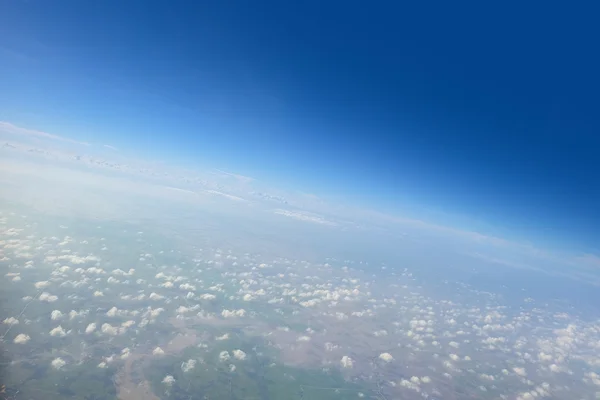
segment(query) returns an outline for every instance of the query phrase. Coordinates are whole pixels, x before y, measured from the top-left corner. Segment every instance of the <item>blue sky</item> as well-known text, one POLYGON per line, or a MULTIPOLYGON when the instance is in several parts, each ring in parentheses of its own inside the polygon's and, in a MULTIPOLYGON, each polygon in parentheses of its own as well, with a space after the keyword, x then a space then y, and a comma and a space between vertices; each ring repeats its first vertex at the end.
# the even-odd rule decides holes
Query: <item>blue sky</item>
POLYGON ((574 248, 597 249, 600 236, 600 99, 600 62, 595 50, 600 35, 594 5, 536 2, 499 4, 431 2, 399 6, 389 3, 339 2, 267 2, 253 3, 124 1, 73 2, 15 1, 0 5, 0 120, 86 141, 110 144, 124 150, 189 165, 212 165, 341 201, 392 212, 409 212, 450 224, 574 248))

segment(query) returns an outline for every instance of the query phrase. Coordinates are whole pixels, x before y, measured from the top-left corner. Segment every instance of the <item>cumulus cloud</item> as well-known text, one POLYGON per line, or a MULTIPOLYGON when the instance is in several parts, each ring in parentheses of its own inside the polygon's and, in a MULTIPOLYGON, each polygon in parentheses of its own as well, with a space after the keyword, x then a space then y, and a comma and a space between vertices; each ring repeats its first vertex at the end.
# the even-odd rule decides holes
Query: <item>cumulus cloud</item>
POLYGON ((66 365, 66 363, 62 358, 58 357, 53 360, 52 359, 51 365, 53 368, 58 370, 62 368, 66 365))
POLYGON ((379 359, 380 359, 386 362, 390 362, 394 359, 392 355, 386 352, 379 354, 379 359))
POLYGON ((234 310, 228 310, 226 309, 222 311, 221 315, 225 318, 242 317, 246 315, 246 311, 244 309, 234 310))
POLYGON ((171 375, 167 375, 163 378, 162 383, 168 386, 172 386, 175 382, 176 381, 174 377, 171 375))
POLYGON ((60 325, 56 327, 49 332, 51 336, 63 337, 67 335, 67 333, 60 325))
POLYGON ((64 314, 59 310, 53 310, 51 313, 51 319, 53 320, 57 320, 63 317, 64 314))
POLYGON ((246 353, 243 351, 239 349, 234 349, 232 353, 233 353, 234 357, 239 360, 245 360, 246 358, 246 353))
POLYGON ((118 308, 113 306, 106 314, 107 316, 111 317, 115 317, 117 316, 119 312, 118 308))
POLYGON ((50 287, 50 282, 48 281, 41 281, 37 282, 33 285, 38 289, 43 289, 48 287, 49 285, 50 287))
POLYGON ((154 292, 153 292, 149 295, 149 299, 154 300, 160 300, 164 299, 164 296, 158 294, 154 292))
POLYGON ((95 323, 91 323, 86 327, 85 332, 87 334, 93 333, 96 329, 96 327, 97 327, 95 323))
POLYGON ((230 358, 230 353, 229 355, 228 351, 221 351, 219 354, 219 361, 224 362, 229 360, 230 358))
POLYGON ((41 301, 50 303, 58 300, 58 297, 47 292, 44 292, 40 294, 39 299, 41 301))
POLYGON ((341 360, 340 361, 342 368, 352 368, 353 366, 353 360, 348 356, 343 356, 341 360))
POLYGON ((163 348, 157 347, 152 351, 153 356, 154 355, 163 355, 166 353, 161 349, 163 348))
POLYGON ((13 317, 10 317, 5 319, 4 318, 3 323, 6 324, 11 325, 15 325, 19 324, 19 320, 13 317))
POLYGON ((111 325, 107 323, 104 323, 101 327, 101 332, 111 336, 115 336, 119 334, 119 329, 118 327, 114 327, 111 325))
POLYGON ((193 359, 189 359, 188 361, 184 362, 181 364, 181 368, 184 373, 188 372, 194 369, 197 363, 197 361, 193 359))
POLYGON ((14 338, 13 342, 17 344, 24 344, 28 342, 30 340, 30 336, 29 336, 25 334, 19 334, 14 338))

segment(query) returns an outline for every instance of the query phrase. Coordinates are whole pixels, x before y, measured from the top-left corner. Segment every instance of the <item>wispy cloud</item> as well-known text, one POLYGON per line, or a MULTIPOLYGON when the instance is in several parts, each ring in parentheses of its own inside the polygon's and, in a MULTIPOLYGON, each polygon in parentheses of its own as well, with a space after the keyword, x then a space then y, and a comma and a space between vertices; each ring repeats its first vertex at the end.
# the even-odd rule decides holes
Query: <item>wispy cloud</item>
POLYGON ((115 147, 110 145, 104 144, 103 147, 107 148, 114 151, 119 151, 119 149, 115 147))
POLYGON ((89 143, 78 141, 60 136, 52 134, 42 131, 20 127, 9 122, 4 121, 0 121, 0 132, 27 137, 34 137, 65 142, 88 146, 89 146, 89 143))
POLYGON ((232 173, 217 169, 213 170, 220 174, 232 177, 240 181, 245 182, 249 182, 254 181, 254 178, 237 174, 232 173))
POLYGON ((272 211, 276 214, 281 215, 299 220, 326 225, 335 226, 337 224, 322 217, 317 215, 311 214, 304 212, 295 212, 279 209, 272 211))

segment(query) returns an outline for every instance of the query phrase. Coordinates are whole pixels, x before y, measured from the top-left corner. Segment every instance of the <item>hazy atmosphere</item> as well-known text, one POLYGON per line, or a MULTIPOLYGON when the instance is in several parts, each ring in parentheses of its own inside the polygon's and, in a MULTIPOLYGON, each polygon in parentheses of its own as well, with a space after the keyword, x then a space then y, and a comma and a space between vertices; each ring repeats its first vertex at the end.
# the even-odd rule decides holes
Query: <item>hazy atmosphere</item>
POLYGON ((596 10, 553 4, 372 4, 353 2, 263 2, 57 1, 0 1, 0 400, 74 399, 85 400, 324 400, 347 399, 398 400, 600 400, 600 179, 599 60, 592 51, 599 36, 596 10))
POLYGON ((331 207, 313 196, 256 189, 253 179, 216 170, 192 171, 134 160, 128 162, 90 155, 93 149, 64 150, 57 139, 37 136, 6 137, 1 151, 2 217, 2 359, 4 383, 15 397, 36 399, 42 396, 89 399, 289 398, 514 399, 595 399, 600 393, 600 325, 596 307, 600 299, 594 255, 568 256, 470 232, 358 210, 331 207))

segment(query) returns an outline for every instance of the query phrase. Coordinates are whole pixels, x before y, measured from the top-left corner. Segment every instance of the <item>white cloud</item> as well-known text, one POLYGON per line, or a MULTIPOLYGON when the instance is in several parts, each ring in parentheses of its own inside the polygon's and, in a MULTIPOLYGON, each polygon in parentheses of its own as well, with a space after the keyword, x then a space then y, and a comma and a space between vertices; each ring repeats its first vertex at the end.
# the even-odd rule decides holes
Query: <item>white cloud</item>
POLYGON ((115 317, 119 315, 119 310, 118 308, 113 306, 106 314, 107 316, 111 317, 115 317))
POLYGON ((219 361, 224 362, 229 360, 230 358, 230 354, 226 351, 221 351, 219 355, 219 361))
POLYGON ((386 352, 385 353, 381 353, 378 358, 386 362, 390 362, 394 359, 392 355, 386 352))
POLYGON ((64 314, 59 310, 53 310, 51 313, 51 320, 57 320, 63 317, 64 314))
POLYGON ((163 348, 157 347, 153 350, 152 354, 155 355, 163 355, 166 353, 161 349, 163 348))
POLYGON ((189 359, 188 361, 184 362, 181 364, 181 368, 184 373, 188 372, 194 369, 197 363, 197 361, 193 359, 189 359))
POLYGON ((101 327, 101 331, 106 334, 113 336, 115 336, 119 334, 119 328, 113 326, 107 323, 104 323, 101 327))
POLYGON ((353 366, 353 360, 348 356, 343 356, 341 360, 340 361, 341 366, 344 368, 352 368, 353 366))
POLYGON ((63 337, 67 335, 67 332, 59 325, 60 326, 56 327, 49 332, 51 336, 54 336, 63 337))
POLYGON ((49 285, 50 287, 50 282, 48 281, 39 281, 34 284, 35 288, 39 289, 43 289, 48 287, 49 285))
POLYGON ((86 327, 85 332, 87 334, 93 333, 96 329, 96 325, 95 323, 91 323, 86 327))
POLYGON ((59 369, 60 369, 66 365, 66 362, 61 358, 59 357, 52 360, 51 365, 54 368, 58 370, 59 369))
POLYGON ((515 367, 514 366, 513 371, 518 375, 524 377, 527 375, 525 368, 515 367))
POLYGON ((18 334, 14 339, 14 343, 19 344, 23 344, 27 343, 30 339, 30 336, 29 336, 25 334, 18 334))
POLYGON ((10 317, 5 319, 4 318, 3 323, 6 324, 11 325, 15 325, 19 324, 19 320, 13 317, 10 317))
POLYGON ((226 309, 222 311, 221 315, 225 318, 242 317, 246 315, 246 311, 244 309, 234 310, 228 310, 226 309))
POLYGON ((245 360, 246 358, 246 353, 243 351, 239 349, 234 349, 232 353, 233 353, 234 357, 239 360, 245 360))
POLYGON ((44 292, 39 296, 39 300, 42 301, 50 303, 50 302, 54 302, 58 300, 58 297, 49 293, 45 292, 44 292))
POLYGON ((164 296, 160 295, 156 293, 152 292, 149 296, 149 299, 154 300, 160 300, 164 299, 164 296))
POLYGON ((176 381, 174 377, 172 375, 168 375, 163 378, 162 383, 168 386, 172 386, 175 382, 176 381))

